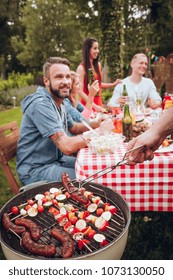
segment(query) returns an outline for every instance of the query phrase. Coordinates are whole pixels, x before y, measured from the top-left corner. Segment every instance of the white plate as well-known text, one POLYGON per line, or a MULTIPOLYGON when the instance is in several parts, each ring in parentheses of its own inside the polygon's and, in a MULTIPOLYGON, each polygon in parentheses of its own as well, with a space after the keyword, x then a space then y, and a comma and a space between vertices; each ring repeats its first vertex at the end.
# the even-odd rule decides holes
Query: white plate
POLYGON ((159 148, 159 149, 154 152, 156 153, 160 153, 173 152, 173 144, 171 144, 168 146, 159 148))
POLYGON ((136 122, 136 123, 144 121, 144 117, 139 117, 137 116, 135 120, 136 122))

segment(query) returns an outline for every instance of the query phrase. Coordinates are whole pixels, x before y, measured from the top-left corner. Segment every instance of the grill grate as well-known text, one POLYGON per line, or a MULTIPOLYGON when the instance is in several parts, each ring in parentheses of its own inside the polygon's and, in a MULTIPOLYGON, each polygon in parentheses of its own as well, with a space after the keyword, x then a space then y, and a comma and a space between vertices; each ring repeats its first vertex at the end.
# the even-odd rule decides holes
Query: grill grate
MULTIPOLYGON (((127 217, 124 216, 123 209, 121 209, 121 205, 119 206, 117 200, 117 204, 111 197, 110 199, 106 190, 99 189, 97 184, 97 191, 95 188, 95 184, 93 184, 94 191, 92 190, 92 186, 91 184, 85 187, 88 191, 92 191, 96 196, 100 196, 103 201, 109 203, 117 208, 116 214, 113 214, 111 219, 109 222, 110 229, 109 227, 105 232, 101 231, 97 229, 93 223, 87 223, 87 225, 91 225, 93 229, 95 229, 97 233, 101 233, 104 234, 109 245, 114 242, 121 236, 126 226, 127 222, 127 217), (106 197, 104 196, 106 191, 106 197)), ((30 219, 36 223, 41 229, 41 236, 38 243, 45 244, 49 244, 53 243, 56 247, 56 254, 50 259, 60 259, 64 257, 61 255, 62 243, 50 235, 50 230, 54 227, 60 227, 54 218, 52 214, 46 210, 34 217, 25 217, 30 219)), ((7 234, 4 229, 1 233, 3 239, 5 239, 7 244, 11 247, 18 252, 33 258, 37 257, 24 249, 21 245, 20 239, 12 233, 8 232, 7 234)), ((88 246, 90 247, 88 248, 84 246, 80 251, 75 241, 75 249, 72 258, 76 258, 80 256, 89 254, 89 253, 97 251, 103 249, 99 244, 92 239, 92 240, 88 238, 90 242, 88 246)), ((35 194, 39 193, 43 193, 51 187, 58 187, 56 183, 52 183, 42 189, 38 188, 37 192, 33 193, 31 197, 31 192, 25 191, 28 193, 23 195, 23 198, 25 198, 25 201, 20 199, 20 203, 24 203, 27 199, 34 198, 35 194)), ((84 206, 73 200, 70 197, 67 202, 71 204, 75 207, 79 209, 79 211, 85 211, 86 209, 84 206)), ((44 257, 40 256, 38 257, 44 260, 44 257)), ((103 247, 106 248, 107 246, 103 247)))

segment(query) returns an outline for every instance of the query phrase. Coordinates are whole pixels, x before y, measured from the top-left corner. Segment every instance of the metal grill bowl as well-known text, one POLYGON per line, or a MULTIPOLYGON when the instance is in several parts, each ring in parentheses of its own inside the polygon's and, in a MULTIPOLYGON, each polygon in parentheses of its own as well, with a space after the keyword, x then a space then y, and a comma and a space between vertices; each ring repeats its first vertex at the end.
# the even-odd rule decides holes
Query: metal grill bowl
MULTIPOLYGON (((93 240, 90 245, 91 251, 87 250, 87 248, 80 250, 76 248, 71 259, 84 259, 88 260, 93 259, 97 260, 112 259, 121 259, 123 253, 126 245, 128 234, 128 229, 130 224, 131 216, 128 205, 122 197, 111 189, 94 183, 86 183, 85 186, 86 190, 92 192, 96 195, 101 197, 104 202, 108 202, 112 205, 116 206, 117 210, 117 214, 111 219, 110 226, 113 229, 107 230, 103 233, 108 241, 108 245, 101 247, 97 246, 93 240)), ((1 222, 1 237, 0 235, 2 249, 7 260, 8 259, 14 260, 17 259, 46 259, 43 257, 29 253, 20 245, 20 239, 11 232, 4 229, 1 222)), ((61 246, 60 242, 51 237, 49 233, 51 228, 58 225, 53 216, 45 210, 44 212, 38 215, 31 219, 38 224, 41 228, 41 237, 40 239, 43 244, 48 244, 52 243, 56 246, 57 252, 51 259, 62 259, 61 250, 61 246)), ((5 204, 1 210, 1 221, 3 213, 10 213, 11 207, 15 205, 20 205, 24 203, 29 199, 33 198, 37 193, 43 193, 53 187, 62 188, 62 182, 52 182, 32 188, 25 190, 14 197, 9 201, 5 204)), ((73 203, 75 207, 78 207, 81 211, 85 208, 76 201, 71 200, 69 203, 73 203)))

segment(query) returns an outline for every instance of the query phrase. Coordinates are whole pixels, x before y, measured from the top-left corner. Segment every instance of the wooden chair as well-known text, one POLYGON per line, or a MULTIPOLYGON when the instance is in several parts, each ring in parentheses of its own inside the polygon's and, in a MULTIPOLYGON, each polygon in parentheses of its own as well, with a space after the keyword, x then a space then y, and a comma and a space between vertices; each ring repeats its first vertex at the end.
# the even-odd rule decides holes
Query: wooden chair
POLYGON ((11 169, 9 165, 9 161, 13 159, 16 155, 17 149, 17 143, 19 136, 19 128, 15 120, 12 122, 7 124, 0 127, 0 162, 2 166, 2 168, 7 179, 14 194, 18 194, 19 193, 19 189, 20 187, 15 178, 11 169))
POLYGON ((47 183, 47 181, 46 180, 34 182, 30 184, 20 187, 9 165, 9 161, 13 159, 16 155, 17 151, 17 144, 19 136, 19 128, 15 120, 12 122, 2 126, 0 126, 0 163, 2 166, 2 168, 10 186, 14 194, 17 194, 22 191, 32 187, 36 187, 47 183))

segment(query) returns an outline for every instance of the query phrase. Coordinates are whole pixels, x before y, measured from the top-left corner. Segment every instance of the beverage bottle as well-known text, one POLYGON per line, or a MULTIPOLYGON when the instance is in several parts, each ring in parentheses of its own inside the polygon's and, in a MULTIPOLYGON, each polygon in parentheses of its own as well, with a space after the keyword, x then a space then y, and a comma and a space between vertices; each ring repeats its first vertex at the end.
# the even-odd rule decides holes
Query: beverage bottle
POLYGON ((123 89, 122 96, 128 96, 128 92, 127 91, 126 86, 127 85, 123 84, 123 89))
POLYGON ((170 100, 166 100, 164 106, 164 110, 169 108, 173 106, 173 103, 171 99, 170 100))
POLYGON ((122 118, 120 116, 119 114, 118 117, 117 115, 114 121, 114 132, 117 133, 122 133, 122 118))
POLYGON ((162 103, 162 110, 166 109, 165 106, 165 104, 167 100, 171 100, 171 96, 167 93, 166 92, 162 103))
POLYGON ((123 134, 126 138, 125 137, 125 142, 126 142, 130 141, 133 137, 133 128, 131 114, 130 116, 129 104, 126 103, 124 106, 124 115, 122 119, 122 124, 123 134))
MULTIPOLYGON (((88 71, 88 83, 91 85, 94 81, 95 79, 94 74, 92 68, 89 68, 88 71)), ((99 96, 99 92, 97 92, 95 96, 95 97, 98 96, 99 96)))
POLYGON ((88 71, 88 83, 91 85, 94 81, 94 76, 92 68, 89 68, 88 71))

